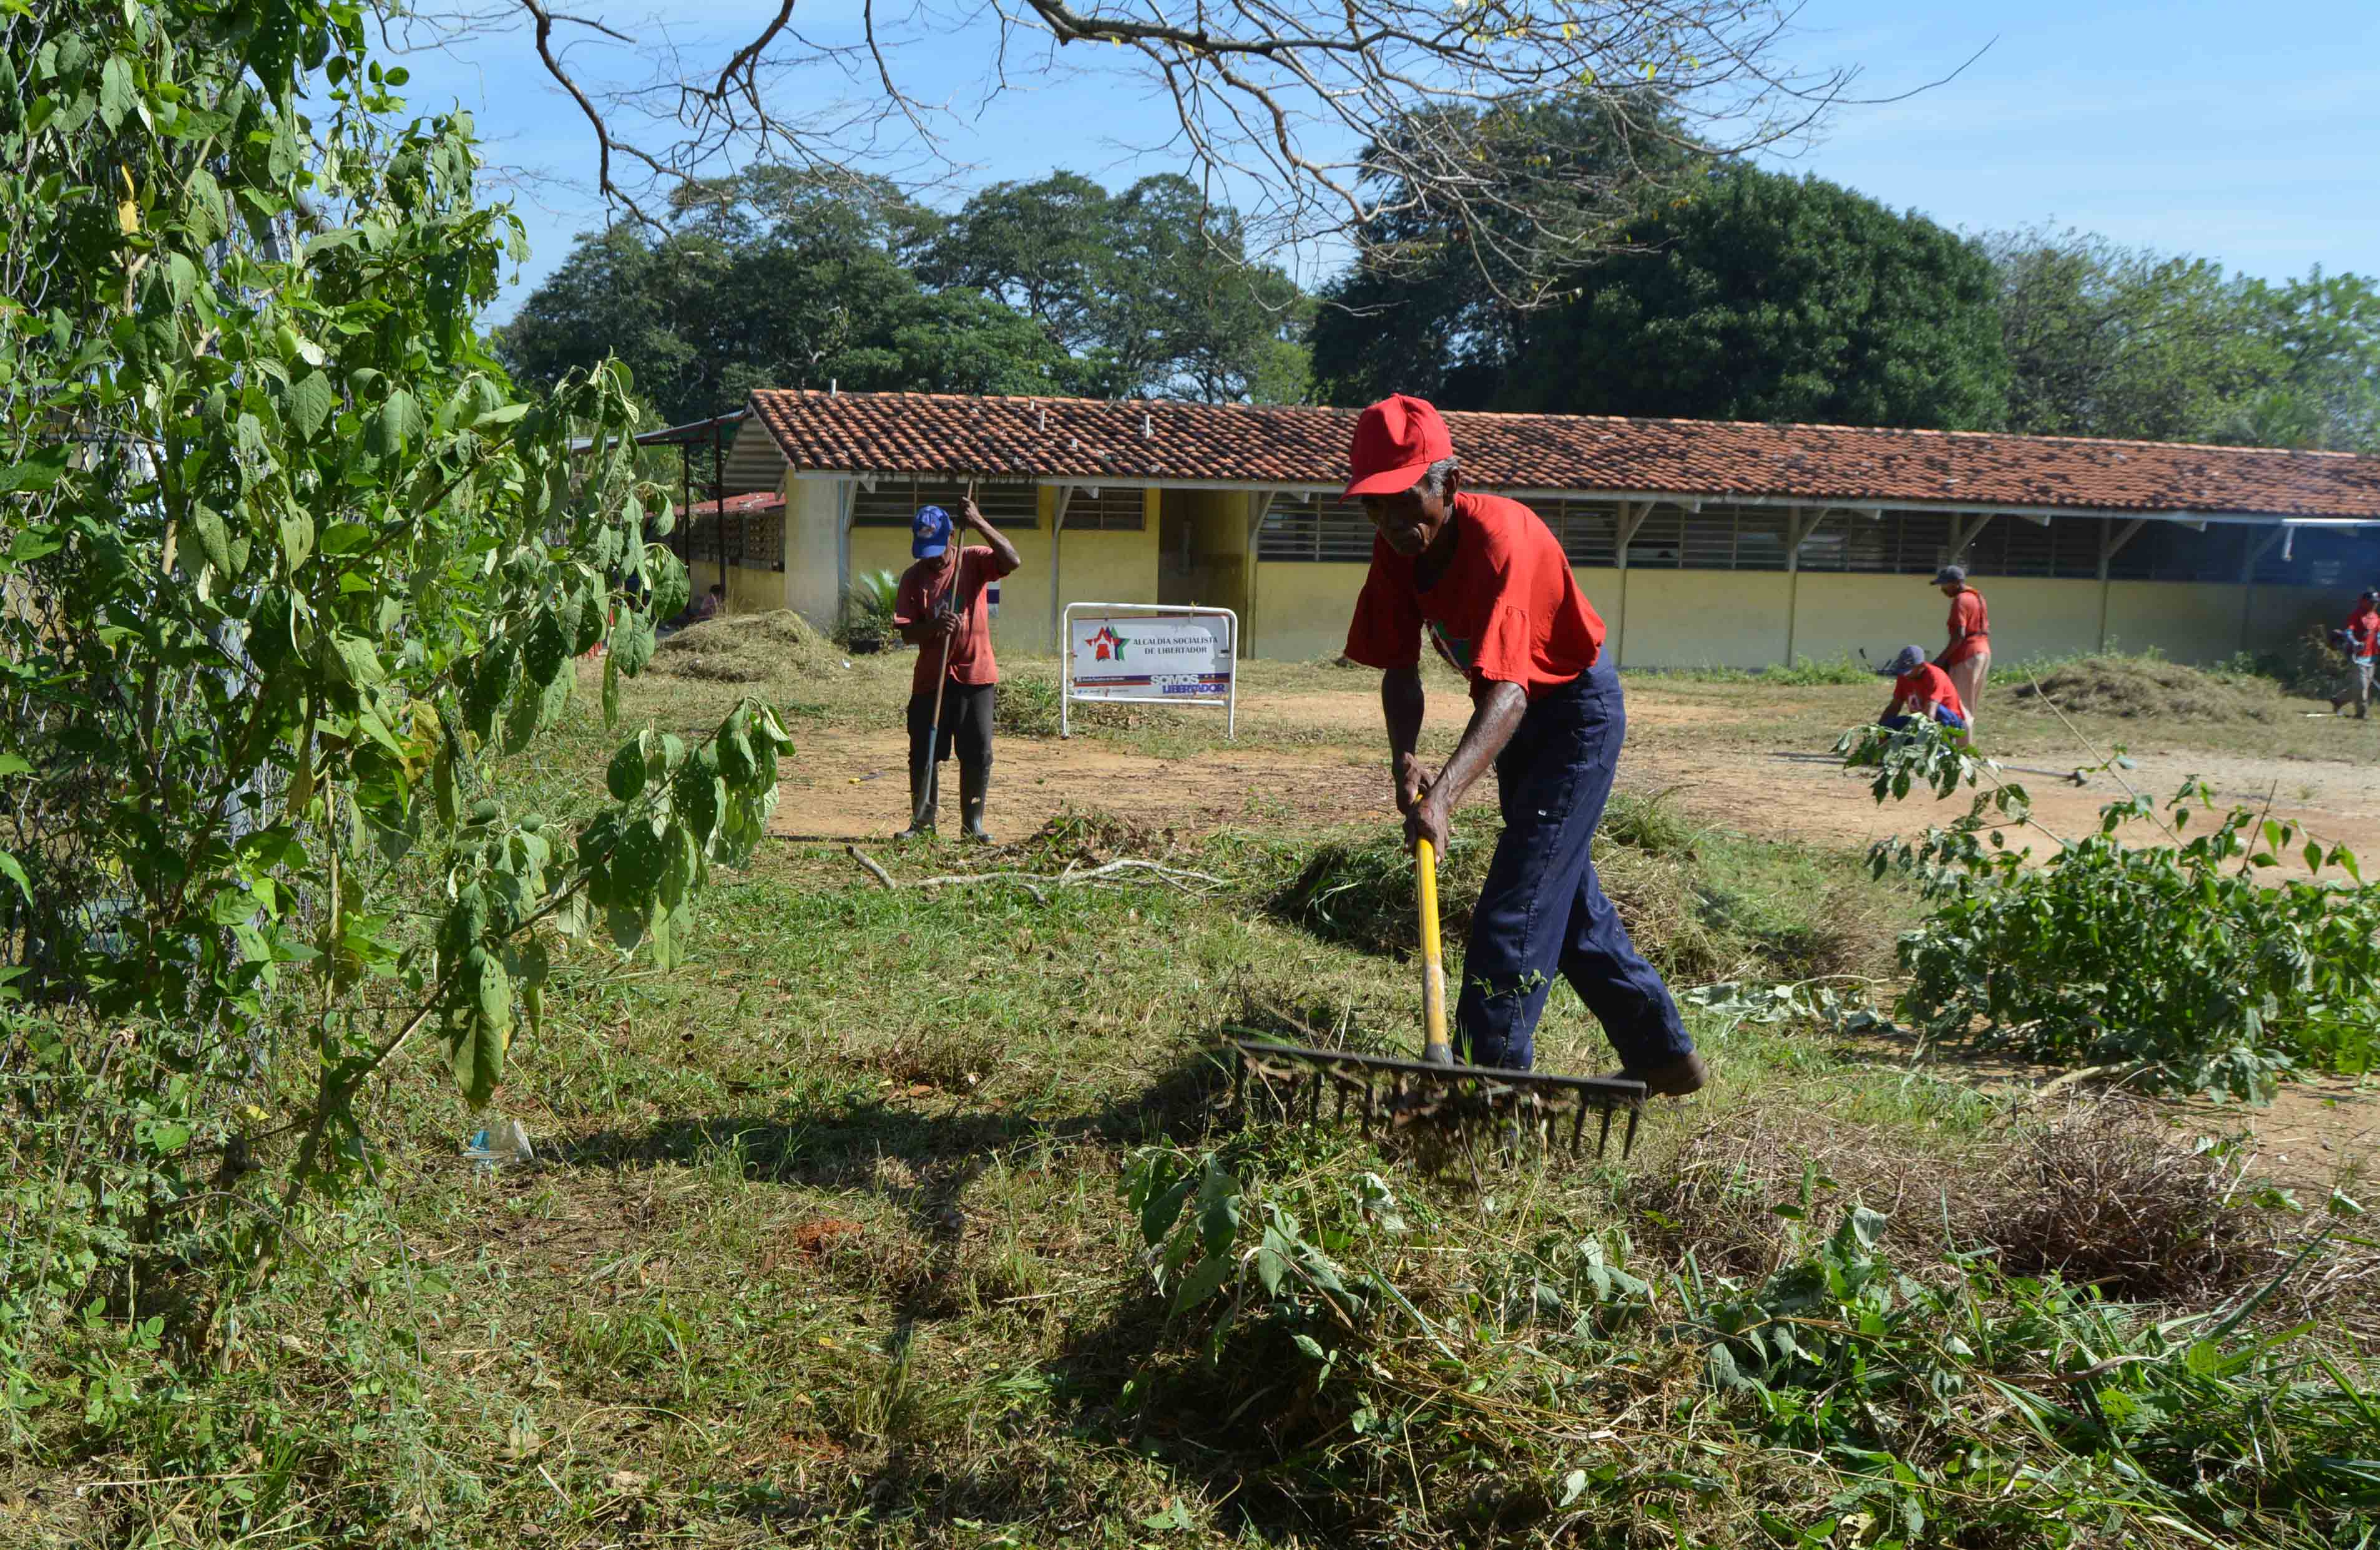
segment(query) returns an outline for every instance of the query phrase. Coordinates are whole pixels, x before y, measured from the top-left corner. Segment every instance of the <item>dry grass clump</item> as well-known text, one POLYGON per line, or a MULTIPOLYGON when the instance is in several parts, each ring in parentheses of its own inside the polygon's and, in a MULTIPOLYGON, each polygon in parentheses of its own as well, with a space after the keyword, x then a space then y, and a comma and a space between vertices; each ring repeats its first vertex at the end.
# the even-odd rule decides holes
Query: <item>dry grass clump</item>
POLYGON ((1990 1249, 2004 1272, 2093 1286, 2112 1300, 2207 1307, 2277 1270, 2292 1249, 2280 1217, 2243 1202, 2240 1167, 2218 1151, 2181 1145, 2145 1106, 2120 1099, 2076 1100, 2046 1114, 2022 1116, 1975 1140, 1931 1148, 1905 1129, 1852 1124, 1822 1110, 1781 1105, 1737 1111, 1681 1142, 1669 1166, 1639 1173, 1622 1193, 1633 1230, 1672 1257, 1691 1252, 1704 1267, 1747 1278, 1769 1275, 1785 1264, 1812 1232, 1825 1232, 1855 1201, 1888 1217, 1895 1258, 1912 1265, 1954 1250, 1990 1249))
POLYGON ((845 660, 838 648, 793 610, 719 618, 680 629, 659 643, 650 671, 665 675, 734 684, 756 683, 812 675, 838 668, 845 660))
POLYGON ((1979 1204, 1961 1197, 1975 1171, 1937 1148, 1923 1148, 1906 1130, 1852 1123, 1825 1109, 1787 1100, 1733 1111, 1680 1141, 1666 1166, 1644 1168, 1630 1179, 1621 1197, 1632 1234, 1663 1259, 1677 1260, 1691 1253, 1703 1269, 1746 1279, 1764 1278, 1792 1260, 1812 1234, 1823 1236, 1856 1202, 1888 1217, 1894 1256, 1908 1262, 1938 1255, 1949 1241, 1944 1227, 1983 1215, 1979 1204))
POLYGON ((2181 1303, 2203 1302, 2276 1268, 2282 1253, 2268 1214, 2236 1205, 2241 1183, 2240 1166, 2214 1152, 2184 1145, 2143 1106, 2119 1097, 2072 1103, 2041 1119, 2010 1127, 1998 1172, 1984 1186, 1998 1201, 1989 1219, 1972 1225, 1974 1236, 1996 1246, 2004 1270, 2032 1277, 2055 1272, 2070 1282, 2090 1284, 2119 1300, 2181 1303))
POLYGON ((2219 675, 2178 663, 2144 657, 2103 656, 2088 658, 2012 686, 2013 696, 2029 704, 2040 704, 2044 696, 2068 713, 2202 723, 2260 723, 2277 720, 2287 709, 2279 687, 2267 679, 2219 675))
POLYGON ((1100 808, 1079 808, 1068 804, 1030 835, 1002 848, 1035 866, 1074 864, 1087 867, 1122 857, 1165 859, 1177 848, 1177 831, 1100 808))

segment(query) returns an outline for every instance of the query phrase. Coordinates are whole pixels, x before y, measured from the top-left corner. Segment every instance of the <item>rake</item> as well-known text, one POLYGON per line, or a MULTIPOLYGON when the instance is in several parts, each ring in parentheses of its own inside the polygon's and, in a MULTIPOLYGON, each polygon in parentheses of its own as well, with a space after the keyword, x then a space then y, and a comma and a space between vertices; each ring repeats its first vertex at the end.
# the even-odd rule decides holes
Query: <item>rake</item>
POLYGON ((1248 1113, 1250 1078, 1290 1117, 1319 1123, 1327 1087, 1335 1095, 1332 1120, 1343 1124, 1354 1108, 1366 1135, 1381 1125, 1391 1132, 1419 1131, 1458 1134, 1536 1132, 1549 1145, 1564 1140, 1572 1156, 1583 1154, 1589 1113, 1597 1114, 1596 1156, 1604 1156, 1617 1115, 1625 1110, 1622 1157, 1632 1152, 1647 1087, 1633 1080, 1538 1073, 1454 1063, 1447 1042, 1443 970, 1433 846, 1421 839, 1415 855, 1424 972, 1425 1046, 1421 1060, 1245 1038, 1233 1039, 1238 1055, 1233 1082, 1233 1108, 1244 1117, 1248 1113))

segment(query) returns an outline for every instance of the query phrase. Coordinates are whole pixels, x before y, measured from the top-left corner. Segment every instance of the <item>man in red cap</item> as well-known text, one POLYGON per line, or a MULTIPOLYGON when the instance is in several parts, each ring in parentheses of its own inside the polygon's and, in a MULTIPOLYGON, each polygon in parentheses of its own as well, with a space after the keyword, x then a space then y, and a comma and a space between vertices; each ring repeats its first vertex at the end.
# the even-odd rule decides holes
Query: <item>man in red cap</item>
POLYGON ((1407 843, 1426 837, 1443 853, 1454 807, 1492 761, 1505 825, 1474 913, 1456 1019, 1458 1039, 1470 1063, 1526 1071, 1533 1061, 1533 1035, 1556 973, 1568 979, 1618 1050, 1625 1074, 1665 1095, 1694 1092, 1707 1078, 1667 986, 1637 951, 1597 879, 1589 847, 1612 784, 1626 721, 1617 672, 1599 659, 1605 626, 1580 592, 1557 539, 1530 509, 1508 499, 1462 490, 1450 432, 1431 404, 1400 394, 1365 409, 1354 432, 1347 496, 1360 498, 1377 530, 1371 565, 1350 626, 1346 658, 1383 671, 1381 698, 1407 843), (1422 635, 1472 684, 1473 714, 1455 751, 1435 775, 1426 776, 1415 752, 1425 708, 1418 652, 1422 635))

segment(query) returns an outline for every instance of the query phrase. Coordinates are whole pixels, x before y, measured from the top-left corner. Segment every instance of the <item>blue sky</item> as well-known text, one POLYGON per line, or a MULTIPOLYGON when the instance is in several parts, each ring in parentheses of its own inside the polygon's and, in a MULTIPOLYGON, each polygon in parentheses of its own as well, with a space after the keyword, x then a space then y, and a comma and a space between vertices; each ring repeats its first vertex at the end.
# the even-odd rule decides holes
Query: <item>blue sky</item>
MULTIPOLYGON (((1903 102, 1841 108, 1820 140, 1781 165, 1814 173, 1968 231, 2053 222, 2277 278, 2313 267, 2380 273, 2380 5, 2368 0, 2096 4, 2092 0, 2002 0, 1997 5, 1912 0, 1809 0, 1783 55, 1809 67, 1858 66, 1857 95, 1886 97, 1935 79, 1989 45, 1956 79, 1903 102)), ((1169 134, 1171 112, 1141 85, 1094 73, 978 101, 986 38, 963 31, 902 63, 906 79, 962 109, 946 149, 963 165, 945 203, 973 185, 1071 167, 1115 187, 1181 163, 1154 147, 1169 134)), ((457 102, 476 114, 492 162, 547 175, 513 189, 535 253, 492 316, 499 321, 603 213, 592 196, 593 140, 575 109, 542 76, 525 36, 479 38, 445 53, 407 56, 413 107, 431 112, 457 102)), ((684 41, 728 38, 759 0, 722 0, 684 41)), ((825 0, 798 13, 821 34, 834 35, 856 11, 848 0, 825 0)), ((638 74, 642 62, 589 56, 590 67, 638 74)))

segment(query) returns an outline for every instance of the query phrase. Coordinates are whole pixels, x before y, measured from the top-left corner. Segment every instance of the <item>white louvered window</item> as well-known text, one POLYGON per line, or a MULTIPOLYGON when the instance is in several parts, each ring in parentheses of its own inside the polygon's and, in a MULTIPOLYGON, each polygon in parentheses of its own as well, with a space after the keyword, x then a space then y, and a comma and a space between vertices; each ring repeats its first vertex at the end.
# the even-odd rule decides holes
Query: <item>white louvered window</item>
POLYGON ((1615 563, 1617 516, 1612 506, 1580 501, 1547 501, 1535 505, 1557 537, 1571 565, 1582 567, 1609 567, 1615 563))
POLYGON ((1068 498, 1063 526, 1067 531, 1144 531, 1146 525, 1146 492, 1141 487, 1100 486, 1096 493, 1085 487, 1075 487, 1068 498))
POLYGON ((1629 546, 1628 563, 1633 568, 1678 568, 1683 539, 1683 513, 1676 507, 1657 506, 1641 522, 1629 546))
POLYGON ((1280 497, 1272 503, 1258 534, 1257 553, 1260 560, 1293 562, 1311 562, 1318 558, 1318 518, 1314 505, 1280 497))
MULTIPOLYGON (((956 521, 966 492, 966 482, 896 475, 877 477, 873 490, 863 486, 854 496, 853 520, 856 527, 909 527, 917 511, 927 505, 940 505, 956 521)), ((1038 487, 1025 481, 978 482, 974 492, 977 503, 995 527, 1030 528, 1038 525, 1038 487)))

